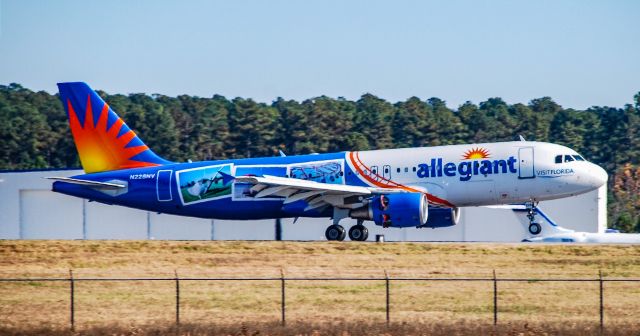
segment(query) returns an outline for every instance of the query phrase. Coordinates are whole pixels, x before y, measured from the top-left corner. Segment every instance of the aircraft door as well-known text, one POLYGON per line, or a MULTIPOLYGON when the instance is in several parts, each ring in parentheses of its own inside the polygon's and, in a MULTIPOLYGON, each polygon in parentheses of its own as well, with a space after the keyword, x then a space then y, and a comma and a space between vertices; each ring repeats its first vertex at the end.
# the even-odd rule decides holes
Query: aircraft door
POLYGON ((534 165, 534 151, 533 147, 524 147, 519 149, 518 155, 519 157, 519 178, 523 179, 528 178, 535 178, 534 165))
POLYGON ((173 170, 159 170, 157 173, 156 187, 157 193, 157 200, 163 202, 172 201, 172 195, 171 188, 172 176, 173 170))
POLYGON ((391 167, 388 165, 384 165, 383 168, 383 177, 388 180, 392 179, 391 178, 391 167))

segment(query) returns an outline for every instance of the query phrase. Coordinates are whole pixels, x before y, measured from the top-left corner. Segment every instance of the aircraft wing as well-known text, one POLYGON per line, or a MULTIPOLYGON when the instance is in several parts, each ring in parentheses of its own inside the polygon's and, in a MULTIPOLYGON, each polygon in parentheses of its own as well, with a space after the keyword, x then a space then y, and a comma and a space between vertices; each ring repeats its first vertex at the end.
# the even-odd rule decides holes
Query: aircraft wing
POLYGON ((235 183, 246 183, 253 184, 251 191, 256 193, 253 197, 257 198, 278 196, 279 197, 284 197, 284 205, 298 201, 305 201, 308 205, 305 211, 331 205, 340 208, 355 208, 363 205, 363 196, 375 194, 405 192, 401 190, 376 188, 338 184, 331 184, 293 178, 278 177, 266 175, 264 176, 239 176, 235 177, 235 183))

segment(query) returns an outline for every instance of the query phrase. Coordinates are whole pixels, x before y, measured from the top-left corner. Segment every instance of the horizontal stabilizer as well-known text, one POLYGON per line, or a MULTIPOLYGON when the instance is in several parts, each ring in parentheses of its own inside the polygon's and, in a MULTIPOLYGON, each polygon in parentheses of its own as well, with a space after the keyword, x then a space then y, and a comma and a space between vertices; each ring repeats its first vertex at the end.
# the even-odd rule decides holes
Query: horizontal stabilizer
POLYGON ((128 187, 123 184, 114 183, 108 182, 102 182, 87 180, 73 178, 67 177, 44 177, 47 179, 64 182, 74 184, 82 185, 99 188, 104 189, 120 189, 128 187))

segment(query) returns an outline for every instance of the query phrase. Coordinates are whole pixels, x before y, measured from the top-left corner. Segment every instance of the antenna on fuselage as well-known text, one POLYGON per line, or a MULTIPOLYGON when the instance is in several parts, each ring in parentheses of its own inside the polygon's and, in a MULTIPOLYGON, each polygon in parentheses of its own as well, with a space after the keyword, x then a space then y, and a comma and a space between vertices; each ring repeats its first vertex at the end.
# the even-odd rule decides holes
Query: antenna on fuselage
POLYGON ((517 135, 519 136, 519 140, 522 141, 526 141, 524 137, 521 135, 517 135))

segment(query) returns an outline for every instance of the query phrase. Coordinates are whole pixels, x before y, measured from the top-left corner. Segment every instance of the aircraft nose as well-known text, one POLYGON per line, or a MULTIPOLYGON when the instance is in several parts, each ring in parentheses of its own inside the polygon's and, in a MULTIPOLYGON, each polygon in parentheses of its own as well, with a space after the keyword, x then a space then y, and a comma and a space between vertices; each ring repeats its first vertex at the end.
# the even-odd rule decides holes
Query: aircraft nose
POLYGON ((591 171, 591 175, 594 187, 598 188, 602 186, 607 183, 608 178, 608 174, 607 173, 604 169, 599 166, 595 164, 592 164, 591 171))

